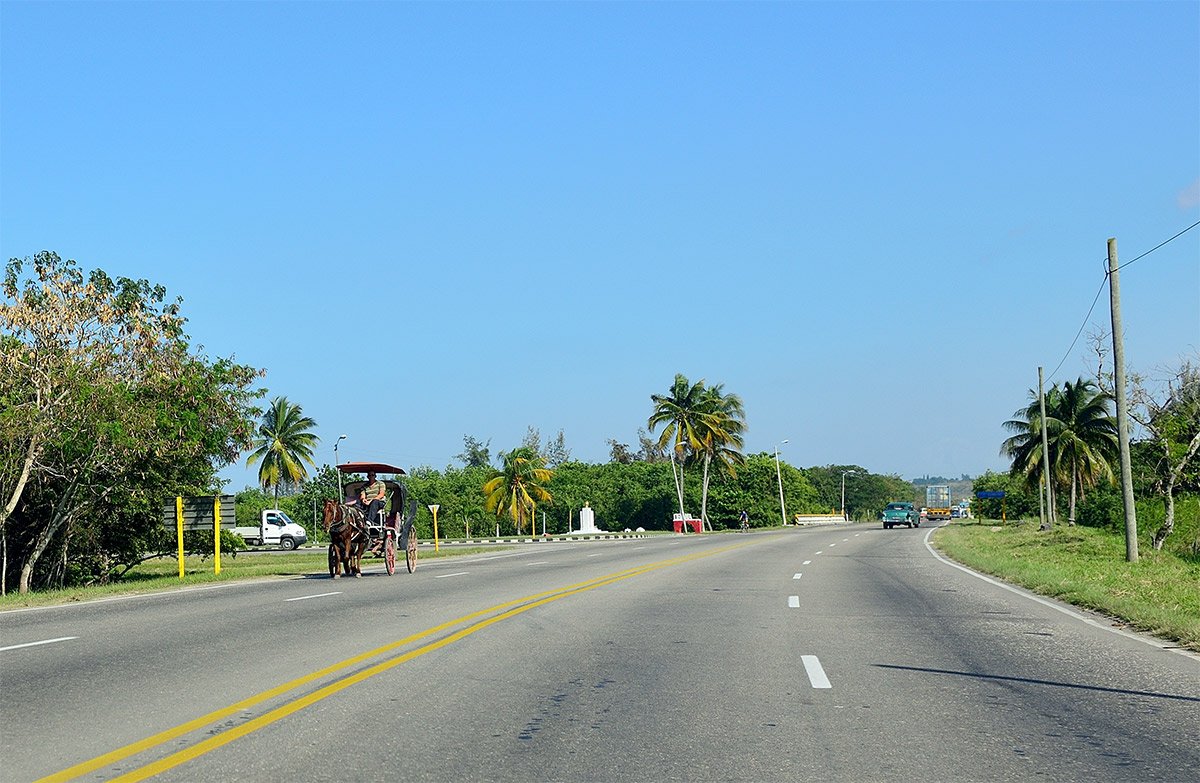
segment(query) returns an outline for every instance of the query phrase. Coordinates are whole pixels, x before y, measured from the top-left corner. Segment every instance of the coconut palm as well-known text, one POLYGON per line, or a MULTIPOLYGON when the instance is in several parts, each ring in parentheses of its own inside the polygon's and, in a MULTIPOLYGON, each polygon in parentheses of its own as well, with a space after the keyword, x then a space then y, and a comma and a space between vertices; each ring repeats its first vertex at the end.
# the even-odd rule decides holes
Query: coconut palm
POLYGON ((1118 429, 1115 418, 1109 413, 1110 395, 1100 390, 1094 381, 1079 378, 1074 384, 1066 381, 1059 396, 1056 417, 1062 426, 1055 435, 1054 455, 1057 472, 1070 483, 1070 497, 1068 523, 1074 525, 1078 496, 1087 488, 1095 486, 1098 481, 1105 479, 1111 482, 1114 478, 1112 463, 1119 455, 1118 429))
POLYGON ((1000 453, 1013 459, 1011 474, 1024 477, 1030 487, 1038 486, 1045 479, 1051 487, 1050 519, 1055 517, 1054 493, 1062 484, 1070 488, 1069 524, 1074 524, 1076 505, 1079 493, 1103 479, 1111 480, 1113 476, 1111 465, 1117 454, 1117 425, 1108 408, 1112 398, 1092 381, 1080 378, 1075 382, 1052 386, 1045 394, 1046 416, 1045 428, 1051 476, 1045 477, 1043 468, 1041 411, 1036 392, 1030 391, 1031 402, 1027 407, 1016 412, 1013 419, 1004 423, 1004 427, 1015 434, 1003 442, 1000 453))
POLYGON ((692 385, 683 374, 677 374, 667 395, 650 395, 655 408, 648 420, 648 428, 652 433, 659 425, 664 427, 655 445, 659 448, 666 448, 669 444, 673 476, 676 488, 680 514, 685 516, 684 501, 684 465, 689 455, 697 453, 703 448, 704 419, 703 413, 705 385, 703 379, 692 385))
POLYGON ((303 415, 301 406, 290 403, 284 396, 274 398, 264 414, 253 443, 255 449, 247 459, 247 466, 260 462, 259 480, 264 490, 272 489, 277 510, 280 485, 293 485, 303 480, 308 475, 304 463, 314 467, 313 450, 320 438, 310 431, 317 423, 311 418, 303 415))
POLYGON ((545 488, 554 472, 544 466, 542 459, 532 447, 522 446, 500 454, 503 466, 501 472, 484 484, 483 491, 486 497, 486 509, 499 517, 506 512, 513 519, 519 535, 528 514, 532 526, 533 515, 538 502, 552 503, 551 493, 545 488))
POLYGON ((742 464, 745 459, 740 450, 743 445, 742 434, 745 428, 745 411, 740 397, 734 394, 723 395, 723 384, 717 384, 704 390, 702 405, 702 414, 699 427, 702 433, 702 444, 699 452, 703 463, 701 517, 710 531, 712 527, 707 515, 707 503, 711 463, 716 462, 719 469, 731 475, 735 473, 737 465, 742 464))

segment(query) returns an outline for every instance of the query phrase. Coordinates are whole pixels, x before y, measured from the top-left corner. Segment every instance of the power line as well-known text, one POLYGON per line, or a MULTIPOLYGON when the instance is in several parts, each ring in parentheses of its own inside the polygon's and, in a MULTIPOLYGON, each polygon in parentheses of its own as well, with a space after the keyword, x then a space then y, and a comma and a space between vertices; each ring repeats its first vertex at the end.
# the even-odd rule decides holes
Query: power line
POLYGON ((1175 235, 1156 246, 1129 261, 1118 266, 1118 271, 1143 258, 1149 255, 1167 244, 1200 225, 1200 220, 1190 226, 1182 230, 1175 235))
POLYGON ((1087 325, 1091 315, 1098 300, 1103 291, 1108 278, 1107 272, 1101 281, 1100 286, 1086 315, 1074 339, 1061 360, 1051 373, 1049 373, 1049 377, 1053 378, 1069 356, 1073 350, 1080 336, 1087 325))
MULTIPOLYGON (((1109 273, 1107 267, 1097 292, 1081 325, 1065 354, 1053 371, 1049 375, 1050 379, 1054 377, 1070 355, 1087 325, 1106 283, 1108 282, 1109 273)), ((1118 271, 1149 255, 1200 225, 1199 220, 1161 243, 1117 267, 1118 271)))

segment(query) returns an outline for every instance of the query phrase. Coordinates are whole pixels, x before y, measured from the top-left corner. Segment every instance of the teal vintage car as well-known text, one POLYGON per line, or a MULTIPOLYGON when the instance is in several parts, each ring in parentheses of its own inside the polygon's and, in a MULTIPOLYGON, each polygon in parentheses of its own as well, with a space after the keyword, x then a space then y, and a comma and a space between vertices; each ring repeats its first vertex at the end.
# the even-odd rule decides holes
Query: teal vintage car
POLYGON ((882 513, 883 528, 888 529, 901 524, 906 525, 910 528, 919 527, 920 520, 913 503, 900 501, 888 503, 882 513))

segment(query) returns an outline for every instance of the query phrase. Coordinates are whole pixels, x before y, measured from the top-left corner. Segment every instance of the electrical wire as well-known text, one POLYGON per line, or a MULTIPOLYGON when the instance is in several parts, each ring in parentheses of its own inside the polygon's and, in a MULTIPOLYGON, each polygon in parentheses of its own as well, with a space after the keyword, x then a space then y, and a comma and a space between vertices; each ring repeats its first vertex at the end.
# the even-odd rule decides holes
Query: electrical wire
POLYGON ((1182 230, 1175 235, 1156 246, 1129 261, 1122 264, 1117 267, 1118 271, 1149 255, 1169 243, 1178 238, 1184 234, 1200 225, 1200 220, 1190 226, 1182 230))
MULTIPOLYGON (((1099 288, 1079 329, 1063 357, 1048 377, 1052 379, 1070 355, 1087 325, 1089 320, 1109 278, 1110 272, 1106 269, 1099 288)), ((1149 255, 1200 225, 1199 220, 1161 243, 1117 267, 1118 271, 1149 255)))

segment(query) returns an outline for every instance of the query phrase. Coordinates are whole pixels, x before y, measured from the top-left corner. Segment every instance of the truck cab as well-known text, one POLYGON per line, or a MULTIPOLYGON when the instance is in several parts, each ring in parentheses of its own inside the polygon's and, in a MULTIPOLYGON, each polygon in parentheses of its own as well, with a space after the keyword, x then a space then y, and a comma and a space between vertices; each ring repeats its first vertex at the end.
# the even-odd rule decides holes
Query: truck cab
POLYGON ((285 550, 292 550, 307 542, 307 533, 302 526, 294 522, 282 511, 275 509, 266 509, 261 512, 259 527, 248 526, 236 527, 232 531, 241 537, 250 546, 266 545, 278 547, 285 550))

